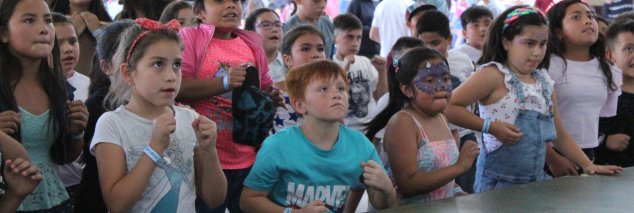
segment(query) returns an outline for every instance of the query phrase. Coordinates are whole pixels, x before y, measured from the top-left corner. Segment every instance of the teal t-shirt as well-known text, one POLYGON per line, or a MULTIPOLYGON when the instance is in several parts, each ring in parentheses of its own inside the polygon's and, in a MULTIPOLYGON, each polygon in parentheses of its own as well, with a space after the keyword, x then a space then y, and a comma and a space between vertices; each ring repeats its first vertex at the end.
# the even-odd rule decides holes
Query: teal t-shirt
POLYGON ((269 199, 279 205, 287 207, 301 208, 315 200, 322 200, 331 211, 336 212, 343 211, 349 190, 363 189, 360 179, 363 173, 363 169, 360 164, 369 160, 373 160, 383 166, 372 143, 361 132, 340 125, 338 140, 331 150, 325 151, 312 144, 304 135, 299 126, 290 127, 275 134, 266 139, 257 155, 256 160, 248 176, 244 182, 245 186, 257 191, 269 191, 269 199))

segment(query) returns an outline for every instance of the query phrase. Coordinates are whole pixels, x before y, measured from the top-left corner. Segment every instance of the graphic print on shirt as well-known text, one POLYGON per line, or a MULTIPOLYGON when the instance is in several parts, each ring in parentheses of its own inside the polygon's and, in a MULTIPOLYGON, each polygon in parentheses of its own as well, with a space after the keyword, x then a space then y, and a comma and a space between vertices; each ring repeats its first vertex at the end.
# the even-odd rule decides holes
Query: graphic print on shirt
MULTIPOLYGON (((181 186, 188 186, 192 187, 194 183, 192 183, 188 177, 192 172, 193 164, 193 160, 182 155, 186 149, 193 149, 194 142, 190 142, 196 139, 186 134, 180 134, 177 137, 173 135, 167 148, 163 154, 169 159, 169 163, 164 161, 157 163, 157 170, 165 171, 161 176, 155 177, 151 177, 152 179, 157 178, 157 179, 148 183, 148 193, 157 194, 165 194, 161 197, 157 197, 157 200, 149 201, 157 204, 152 208, 152 212, 177 212, 180 196, 181 186), (170 184, 166 188, 165 180, 170 184)), ((144 150, 147 145, 141 144, 134 146, 127 154, 126 158, 131 160, 127 161, 129 169, 133 168, 139 160, 141 156, 145 155, 144 150)), ((133 131, 138 139, 144 138, 148 138, 151 132, 143 131, 141 127, 136 130, 133 126, 133 131)))
POLYGON ((366 117, 369 113, 368 105, 370 101, 371 97, 370 98, 371 92, 370 87, 369 80, 368 76, 364 76, 362 71, 358 71, 354 72, 348 72, 349 87, 349 112, 348 117, 353 116, 358 118, 362 118, 366 117))
POLYGON ((330 212, 343 212, 348 193, 351 187, 347 185, 330 185, 316 186, 310 185, 308 186, 290 181, 287 185, 287 196, 285 206, 300 209, 316 200, 320 200, 323 201, 330 212))
MULTIPOLYGON (((232 119, 222 116, 222 114, 227 113, 232 114, 232 108, 230 104, 228 107, 218 107, 218 109, 215 113, 215 118, 218 119, 213 119, 217 124, 218 131, 231 131, 233 128, 233 123, 232 119)), ((223 103, 231 103, 232 99, 232 92, 228 91, 218 96, 211 97, 211 102, 215 105, 219 106, 223 103)), ((219 61, 218 70, 214 75, 214 78, 222 78, 227 75, 230 68, 230 65, 219 61)))

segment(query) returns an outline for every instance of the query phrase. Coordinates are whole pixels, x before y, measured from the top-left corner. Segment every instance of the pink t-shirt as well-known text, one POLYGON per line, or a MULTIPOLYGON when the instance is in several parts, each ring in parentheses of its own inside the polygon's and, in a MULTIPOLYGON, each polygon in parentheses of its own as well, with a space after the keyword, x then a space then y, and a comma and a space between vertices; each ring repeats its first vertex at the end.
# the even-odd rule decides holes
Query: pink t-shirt
MULTIPOLYGON (((215 96, 208 99, 203 99, 190 104, 198 113, 211 119, 217 123, 217 146, 220 163, 224 169, 243 169, 251 166, 255 159, 256 154, 255 147, 234 143, 233 138, 233 124, 231 91, 221 95, 215 96)), ((183 72, 184 78, 209 79, 214 79, 226 75, 231 66, 249 62, 255 65, 255 58, 254 54, 242 38, 238 37, 233 39, 225 40, 213 38, 209 44, 204 57, 201 70, 197 73, 183 72)))

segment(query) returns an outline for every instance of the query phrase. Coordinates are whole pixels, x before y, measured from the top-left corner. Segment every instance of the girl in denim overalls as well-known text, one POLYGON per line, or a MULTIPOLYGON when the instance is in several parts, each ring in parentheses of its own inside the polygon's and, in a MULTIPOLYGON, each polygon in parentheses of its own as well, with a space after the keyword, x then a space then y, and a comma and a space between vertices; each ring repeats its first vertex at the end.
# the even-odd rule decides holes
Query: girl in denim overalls
POLYGON ((390 178, 397 191, 400 205, 404 205, 448 198, 465 194, 454 181, 456 177, 469 170, 479 151, 476 144, 472 142, 465 143, 459 153, 457 144, 450 132, 446 118, 443 112, 450 100, 452 87, 447 61, 436 51, 423 47, 418 47, 407 51, 404 55, 397 60, 393 60, 388 70, 390 93, 388 106, 375 117, 373 127, 381 128, 385 125, 385 133, 380 150, 381 159, 390 178))
POLYGON ((505 11, 490 28, 488 40, 478 64, 480 64, 478 71, 454 91, 453 97, 446 112, 450 122, 474 130, 480 130, 485 134, 478 159, 474 191, 481 192, 505 188, 515 185, 544 180, 548 178, 543 169, 545 161, 547 143, 553 141, 559 150, 573 162, 583 168, 586 173, 616 174, 623 170, 619 167, 607 166, 596 166, 587 158, 562 126, 557 109, 552 80, 543 68, 550 61, 546 52, 548 40, 548 21, 540 10, 526 6, 515 6, 505 11), (466 107, 477 101, 480 107, 480 118, 466 110, 466 107))

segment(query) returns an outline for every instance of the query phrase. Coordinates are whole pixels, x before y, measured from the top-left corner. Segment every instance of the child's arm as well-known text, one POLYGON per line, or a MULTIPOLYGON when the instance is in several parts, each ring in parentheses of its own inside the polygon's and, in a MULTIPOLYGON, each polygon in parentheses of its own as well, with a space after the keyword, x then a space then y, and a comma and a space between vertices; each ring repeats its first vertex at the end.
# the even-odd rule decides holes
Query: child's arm
POLYGON ((401 194, 406 197, 428 193, 452 181, 458 176, 469 170, 473 162, 479 151, 476 144, 472 143, 466 143, 461 149, 458 161, 456 164, 429 172, 419 171, 417 166, 418 142, 423 139, 418 135, 418 129, 416 124, 412 117, 403 113, 398 113, 391 118, 386 129, 383 145, 388 156, 395 180, 401 194))
MULTIPOLYGON (((156 166, 156 164, 145 153, 140 157, 136 165, 132 168, 130 172, 126 172, 126 155, 123 150, 119 145, 107 143, 98 143, 95 147, 100 183, 101 188, 105 204, 111 212, 129 212, 131 209, 141 197, 156 166)), ((160 155, 168 147, 170 140, 170 135, 176 128, 176 122, 171 112, 162 114, 154 120, 154 125, 151 139, 149 146, 160 155)))
POLYGON ((197 193, 201 198, 209 207, 214 208, 218 206, 224 202, 227 188, 227 182, 220 164, 216 148, 216 124, 212 121, 205 117, 199 116, 192 124, 197 136, 198 145, 194 150, 194 160, 196 185, 197 193))
POLYGON ((30 160, 30 159, 27 152, 23 146, 17 141, 8 135, 1 131, 0 132, 0 150, 2 150, 2 154, 4 159, 14 159, 21 158, 26 160, 30 160))
POLYGON ((67 159, 74 160, 78 157, 82 150, 84 141, 83 140, 84 131, 87 125, 88 121, 89 114, 86 105, 81 101, 77 100, 71 102, 67 100, 68 108, 69 130, 72 136, 71 141, 72 139, 69 155, 67 159))
POLYGON ((593 164, 582 151, 571 136, 567 132, 564 127, 559 114, 557 106, 556 95, 555 91, 553 89, 552 98, 554 118, 554 123, 556 128, 557 138, 555 145, 562 154, 582 168, 586 174, 592 174, 596 173, 603 174, 617 174, 623 171, 622 167, 612 166, 598 166, 593 164))
MULTIPOLYGON (((283 212, 286 208, 276 204, 270 200, 267 196, 269 192, 267 191, 257 191, 245 186, 242 192, 240 200, 240 207, 243 211, 247 212, 270 213, 278 213, 283 212)), ((321 212, 325 212, 328 210, 323 202, 319 200, 316 200, 311 203, 307 204, 304 208, 300 209, 293 209, 292 212, 295 213, 304 213, 321 212)))
MULTIPOLYGON (((386 209, 395 206, 397 202, 396 196, 396 192, 389 178, 385 173, 382 167, 373 160, 369 160, 368 162, 364 162, 360 164, 364 169, 363 178, 364 176, 364 183, 367 187, 368 195, 370 203, 377 209, 386 209)), ((361 195, 363 192, 361 189, 361 195)))
POLYGON ((15 212, 25 197, 30 194, 43 178, 42 174, 38 171, 37 167, 33 165, 27 160, 20 158, 13 160, 7 160, 4 169, 4 177, 7 183, 8 187, 4 194, 0 196, 0 209, 4 212, 15 212))
POLYGON ((195 101, 226 93, 227 92, 234 88, 240 87, 244 81, 246 76, 246 72, 247 64, 245 63, 243 64, 231 66, 228 72, 228 77, 227 81, 229 88, 227 89, 224 88, 224 77, 219 77, 212 79, 182 79, 181 90, 177 96, 177 99, 181 101, 195 101))
POLYGON ((387 75, 387 66, 386 68, 387 63, 386 58, 376 55, 371 60, 371 62, 374 67, 377 71, 379 75, 378 76, 378 80, 377 87, 374 92, 373 96, 374 96, 375 100, 379 100, 388 90, 387 75))
MULTIPOLYGON (((452 92, 452 97, 448 106, 445 110, 445 114, 449 122, 459 126, 477 131, 481 131, 485 121, 468 110, 467 107, 479 100, 484 104, 492 104, 500 99, 509 92, 504 85, 504 77, 502 73, 497 70, 495 66, 489 66, 472 74, 468 79, 452 92)), ((489 129, 491 134, 495 135, 498 140, 503 143, 513 143, 519 140, 521 136, 520 129, 511 124, 503 122, 492 122, 489 129)))

